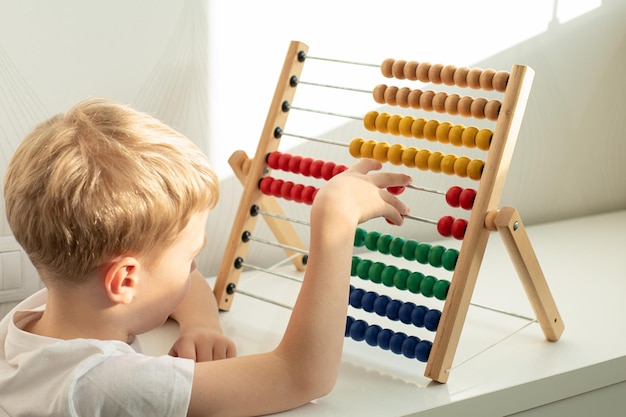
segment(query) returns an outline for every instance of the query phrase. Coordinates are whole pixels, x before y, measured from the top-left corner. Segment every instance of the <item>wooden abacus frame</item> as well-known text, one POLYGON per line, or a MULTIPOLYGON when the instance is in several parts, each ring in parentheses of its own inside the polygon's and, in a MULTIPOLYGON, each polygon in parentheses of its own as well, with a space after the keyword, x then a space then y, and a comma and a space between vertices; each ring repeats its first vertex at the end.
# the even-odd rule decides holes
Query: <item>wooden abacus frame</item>
MULTIPOLYGON (((428 378, 443 383, 447 380, 464 324, 490 233, 497 230, 503 240, 546 339, 550 341, 557 341, 565 328, 520 217, 515 208, 505 207, 499 210, 498 206, 534 76, 532 69, 522 65, 514 65, 509 76, 479 185, 440 320, 424 374, 428 378)), ((250 158, 242 151, 235 152, 228 161, 244 188, 216 282, 214 290, 220 310, 229 310, 241 271, 240 262, 245 258, 249 245, 242 244, 241 233, 254 229, 258 216, 250 214, 250 207, 257 206, 268 212, 283 213, 274 197, 263 195, 257 183, 267 172, 266 155, 278 149, 281 134, 276 129, 284 126, 288 115, 288 110, 282 103, 292 103, 296 89, 292 77, 300 77, 309 47, 301 42, 291 41, 254 158, 250 158)), ((306 250, 305 246, 292 225, 264 215, 268 226, 285 248, 288 255, 295 255, 297 249, 306 250)), ((306 256, 291 258, 298 271, 305 268, 306 256)))

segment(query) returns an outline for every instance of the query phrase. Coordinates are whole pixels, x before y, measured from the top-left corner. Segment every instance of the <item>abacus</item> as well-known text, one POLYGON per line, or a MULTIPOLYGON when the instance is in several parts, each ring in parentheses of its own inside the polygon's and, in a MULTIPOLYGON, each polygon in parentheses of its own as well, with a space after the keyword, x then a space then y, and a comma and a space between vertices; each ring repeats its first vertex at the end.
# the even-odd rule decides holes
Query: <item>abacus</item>
MULTIPOLYGON (((485 94, 499 94, 498 98, 478 97, 447 92, 380 84, 371 90, 363 90, 378 104, 429 115, 435 112, 473 120, 477 127, 406 114, 396 114, 372 110, 360 118, 365 133, 391 137, 394 143, 361 138, 339 143, 288 132, 285 127, 290 112, 302 109, 292 104, 299 84, 336 88, 301 80, 304 63, 312 59, 359 65, 368 65, 309 56, 307 44, 291 41, 255 155, 250 159, 243 150, 234 152, 228 162, 243 185, 243 190, 214 290, 220 310, 230 310, 235 293, 242 292, 238 286, 248 250, 255 238, 253 232, 260 213, 278 241, 273 244, 286 252, 297 270, 305 270, 307 257, 306 246, 279 204, 312 204, 318 187, 280 178, 281 174, 303 177, 310 181, 324 181, 348 168, 344 164, 278 151, 281 139, 288 136, 346 147, 351 158, 372 158, 400 169, 412 169, 427 176, 444 174, 456 180, 479 184, 476 188, 453 185, 444 191, 412 185, 413 191, 443 195, 448 205, 470 213, 467 220, 446 215, 436 220, 407 215, 410 220, 432 223, 442 237, 461 244, 459 249, 357 228, 354 247, 410 261, 453 274, 448 280, 354 255, 352 276, 386 288, 395 288, 411 299, 405 301, 351 285, 349 306, 387 319, 434 332, 433 342, 348 316, 345 336, 426 363, 424 376, 442 383, 447 381, 491 231, 499 231, 546 339, 557 342, 563 331, 564 325, 518 212, 512 207, 497 208, 530 91, 534 73, 530 67, 515 64, 509 72, 389 59, 376 66, 384 78, 445 88, 469 89, 485 94), (486 153, 486 160, 405 145, 403 141, 418 139, 445 148, 456 147, 486 153), (417 302, 419 296, 441 302, 443 309, 428 307, 417 302), (489 122, 496 127, 478 127, 489 122)), ((387 189, 398 194, 408 191, 404 189, 387 189)))

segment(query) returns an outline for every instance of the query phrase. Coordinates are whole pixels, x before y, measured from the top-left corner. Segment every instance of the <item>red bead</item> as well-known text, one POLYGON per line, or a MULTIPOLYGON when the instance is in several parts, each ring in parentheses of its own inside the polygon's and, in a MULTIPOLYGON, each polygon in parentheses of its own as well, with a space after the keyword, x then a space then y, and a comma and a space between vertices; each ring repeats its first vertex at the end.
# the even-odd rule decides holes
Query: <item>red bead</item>
POLYGON ((312 186, 305 186, 302 192, 302 200, 305 204, 310 205, 313 203, 314 195, 316 191, 316 188, 312 186))
POLYGON ((459 198, 461 193, 463 190, 461 187, 457 186, 451 186, 446 193, 446 202, 452 207, 459 207, 460 201, 459 203, 459 198))
POLYGON ((291 200, 291 190, 295 184, 291 181, 285 181, 282 186, 280 190, 281 197, 287 200, 291 200))
POLYGON ((450 216, 442 216, 437 223, 437 229, 439 233, 441 236, 448 237, 452 236, 452 228, 453 224, 455 221, 454 217, 450 216))
POLYGON ((311 175, 310 168, 314 158, 306 157, 301 160, 299 168, 300 173, 305 176, 309 176, 311 175))
POLYGON ((259 187, 262 193, 266 195, 271 195, 271 185, 273 182, 273 178, 271 177, 263 177, 259 183, 259 187))
POLYGON ((459 240, 463 239, 465 234, 468 222, 466 220, 462 219, 456 219, 452 224, 451 230, 452 234, 453 237, 459 240))
POLYGON ((335 176, 348 169, 348 166, 346 165, 341 164, 337 164, 333 170, 332 176, 334 177, 335 176))
POLYGON ((295 184, 291 189, 291 196, 292 200, 298 203, 302 203, 302 194, 304 187, 304 185, 300 184, 295 184))
POLYGON ((277 151, 276 151, 269 154, 268 154, 267 158, 267 162, 271 169, 278 169, 279 167, 279 159, 281 155, 281 153, 277 151))
POLYGON ((289 162, 288 169, 288 170, 293 173, 298 174, 300 173, 300 165, 303 158, 304 157, 297 155, 293 155, 289 162))
POLYGON ((278 163, 280 169, 284 171, 289 171, 289 162, 292 157, 292 155, 287 153, 285 153, 280 156, 278 163))
POLYGON ((471 210, 472 209, 477 192, 474 189, 468 188, 466 189, 465 189, 461 192, 459 197, 460 205, 463 209, 467 210, 471 210))
POLYGON ((270 191, 272 196, 279 197, 281 196, 281 192, 280 191, 284 181, 280 179, 274 179, 270 186, 270 191))
POLYGON ((311 164, 310 169, 310 173, 312 177, 317 178, 322 178, 321 171, 323 164, 324 166, 324 161, 322 160, 314 160, 311 164))
POLYGON ((390 186, 392 187, 387 187, 387 191, 392 194, 395 195, 399 195, 401 194, 405 191, 405 187, 403 186, 390 186))
POLYGON ((321 171, 321 175, 324 180, 330 180, 331 177, 332 179, 332 173, 336 165, 335 163, 331 161, 326 161, 322 166, 321 171))

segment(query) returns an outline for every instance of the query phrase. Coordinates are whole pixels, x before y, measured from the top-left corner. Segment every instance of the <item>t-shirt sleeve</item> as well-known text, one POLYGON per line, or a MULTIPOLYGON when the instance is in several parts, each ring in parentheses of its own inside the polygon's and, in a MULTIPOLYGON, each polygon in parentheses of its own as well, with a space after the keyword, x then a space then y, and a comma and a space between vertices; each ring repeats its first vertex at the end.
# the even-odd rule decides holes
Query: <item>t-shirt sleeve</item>
POLYGON ((100 416, 142 416, 185 417, 187 413, 191 394, 194 366, 193 360, 166 356, 155 357, 138 354, 125 354, 114 356, 98 356, 90 358, 89 363, 85 363, 75 381, 71 396, 73 404, 69 406, 79 416, 95 417, 100 416))

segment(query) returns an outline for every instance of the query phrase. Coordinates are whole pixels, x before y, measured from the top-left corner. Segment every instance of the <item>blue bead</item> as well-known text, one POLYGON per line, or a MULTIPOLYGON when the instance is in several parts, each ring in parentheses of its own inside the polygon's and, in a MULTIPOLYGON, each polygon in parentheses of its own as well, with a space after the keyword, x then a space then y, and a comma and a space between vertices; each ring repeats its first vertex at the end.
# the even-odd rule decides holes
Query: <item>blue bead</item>
POLYGON ((386 308, 387 304, 391 301, 391 298, 385 295, 381 295, 375 300, 374 305, 374 312, 380 316, 384 317, 386 312, 386 308))
POLYGON ((431 342, 426 340, 421 340, 417 345, 415 349, 415 355, 416 359, 422 362, 428 362, 429 355, 431 350, 432 344, 431 342))
POLYGON ((383 329, 378 333, 377 342, 379 343, 377 343, 380 348, 385 350, 389 350, 390 346, 390 340, 393 334, 393 331, 389 329, 383 329))
POLYGON ((365 332, 368 326, 368 325, 365 321, 361 320, 356 320, 352 325, 350 328, 350 336, 353 340, 358 341, 363 341, 365 338, 365 332))
POLYGON ((441 315, 441 311, 437 310, 434 309, 427 312, 424 318, 424 322, 426 329, 430 330, 431 331, 436 331, 438 326, 441 315))
POLYGON ((415 357, 415 351, 417 346, 420 341, 419 337, 413 336, 408 336, 404 341, 402 345, 402 354, 406 357, 410 359, 416 358, 415 357))
POLYGON ((350 335, 350 329, 355 320, 353 317, 349 316, 347 316, 346 320, 345 337, 349 337, 350 335))
POLYGON ((413 311, 411 315, 411 321, 415 326, 420 327, 424 327, 424 318, 427 312, 428 312, 428 308, 424 306, 417 306, 413 311))
POLYGON ((363 310, 370 313, 374 311, 374 304, 377 298, 378 298, 378 294, 375 292, 369 291, 365 294, 364 294, 361 300, 361 305, 363 310))
POLYGON ((382 329, 379 325, 373 324, 375 325, 370 325, 365 332, 365 340, 368 345, 373 346, 377 346, 378 342, 378 336, 380 332, 382 329))
POLYGON ((395 353, 398 354, 402 354, 402 345, 407 337, 406 333, 400 332, 396 332, 390 339, 390 350, 395 353))
POLYGON ((362 289, 356 288, 350 292, 349 299, 349 303, 352 307, 357 308, 361 308, 362 304, 362 298, 365 293, 366 292, 362 289))
POLYGON ((398 312, 399 319, 402 323, 406 324, 410 324, 412 323, 411 316, 413 311, 416 307, 415 303, 409 302, 405 302, 400 308, 398 312))
POLYGON ((401 306, 402 306, 402 302, 398 300, 391 300, 387 305, 385 310, 385 314, 387 318, 393 321, 397 321, 399 318, 398 312, 401 306))

